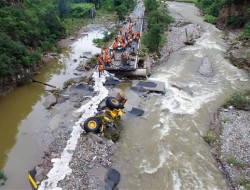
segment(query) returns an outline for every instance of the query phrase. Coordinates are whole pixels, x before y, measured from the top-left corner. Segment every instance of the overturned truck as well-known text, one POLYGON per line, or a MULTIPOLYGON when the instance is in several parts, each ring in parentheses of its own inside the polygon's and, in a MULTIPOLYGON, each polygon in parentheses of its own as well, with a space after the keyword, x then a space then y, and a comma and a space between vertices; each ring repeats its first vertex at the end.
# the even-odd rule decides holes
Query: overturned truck
POLYGON ((103 132, 105 128, 112 127, 116 127, 115 124, 114 120, 119 119, 122 117, 124 111, 123 110, 125 104, 127 100, 124 95, 123 95, 119 93, 116 97, 108 97, 103 100, 99 105, 98 108, 98 112, 94 117, 90 117, 80 124, 83 129, 88 133, 89 132, 98 133, 103 132))

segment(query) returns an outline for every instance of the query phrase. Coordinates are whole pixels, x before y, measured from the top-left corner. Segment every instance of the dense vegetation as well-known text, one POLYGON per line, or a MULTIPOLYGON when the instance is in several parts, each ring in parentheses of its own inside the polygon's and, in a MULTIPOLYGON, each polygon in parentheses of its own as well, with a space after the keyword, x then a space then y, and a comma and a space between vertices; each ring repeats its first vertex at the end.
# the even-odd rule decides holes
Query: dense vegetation
MULTIPOLYGON (((210 22, 208 23, 216 24, 220 11, 223 6, 227 5, 229 6, 233 4, 238 5, 243 3, 243 0, 198 0, 197 3, 198 6, 202 11, 203 9, 205 21, 210 22)), ((248 13, 242 13, 241 15, 235 16, 230 16, 226 19, 225 24, 228 27, 234 28, 238 28, 245 27, 245 29, 243 34, 244 36, 249 38, 250 36, 250 22, 249 24, 250 18, 250 7, 248 7, 247 12, 248 13)))
POLYGON ((143 43, 150 53, 151 52, 158 52, 161 44, 164 38, 164 31, 173 20, 167 13, 167 11, 165 7, 162 8, 159 3, 159 1, 153 0, 145 0, 145 6, 147 18, 148 25, 148 29, 146 33, 143 37, 143 43))
POLYGON ((103 7, 111 12, 117 12, 119 17, 122 18, 127 11, 133 9, 135 5, 135 0, 10 0, 0 0, 0 77, 16 75, 22 68, 26 68, 36 64, 41 57, 42 53, 55 49, 55 45, 58 40, 68 34, 66 28, 70 27, 69 20, 79 19, 83 19, 89 15, 90 11, 93 7, 99 8, 103 7))

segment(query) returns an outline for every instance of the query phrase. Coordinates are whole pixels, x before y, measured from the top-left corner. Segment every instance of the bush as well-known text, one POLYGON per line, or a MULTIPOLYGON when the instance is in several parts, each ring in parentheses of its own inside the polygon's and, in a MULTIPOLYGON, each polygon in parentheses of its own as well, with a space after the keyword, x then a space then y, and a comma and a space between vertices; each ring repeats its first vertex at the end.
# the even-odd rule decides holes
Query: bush
POLYGON ((215 142, 218 138, 215 134, 214 135, 212 131, 208 131, 210 132, 206 132, 208 133, 204 136, 203 137, 204 141, 208 143, 209 144, 215 142))
POLYGON ((87 16, 87 15, 89 12, 94 6, 94 4, 92 3, 73 3, 73 5, 72 3, 70 7, 71 11, 71 15, 76 18, 79 18, 87 16))
POLYGON ((243 33, 243 37, 250 38, 250 24, 248 24, 245 28, 243 33))
POLYGON ((227 18, 226 21, 226 26, 234 28, 239 28, 243 27, 245 23, 247 18, 243 16, 234 16, 236 17, 231 16, 227 18))
POLYGON ((236 157, 232 156, 230 156, 226 158, 227 163, 230 165, 232 165, 236 167, 243 168, 244 166, 244 165, 243 161, 238 161, 236 157))
POLYGON ((217 17, 215 17, 211 15, 205 14, 204 17, 204 21, 205 21, 212 24, 216 24, 217 20, 217 17))
POLYGON ((250 93, 249 91, 244 93, 238 92, 234 93, 228 101, 227 99, 227 101, 224 105, 224 107, 232 106, 237 109, 242 110, 250 110, 250 99, 249 97, 250 93))
POLYGON ((169 26, 168 25, 174 21, 174 19, 168 15, 167 16, 166 10, 162 11, 156 8, 158 7, 158 6, 156 1, 149 0, 147 6, 145 5, 147 12, 148 24, 148 28, 147 32, 143 35, 142 40, 142 42, 146 49, 150 52, 158 52, 161 45, 162 45, 164 38, 163 39, 164 29, 165 29, 169 26), (151 6, 152 3, 156 3, 156 5, 153 5, 151 6), (152 9, 155 8, 157 9, 152 9))
POLYGON ((104 43, 103 39, 99 38, 95 38, 95 40, 94 38, 92 42, 97 46, 100 47, 104 46, 105 42, 104 43))
POLYGON ((240 178, 239 180, 239 184, 245 188, 246 190, 250 190, 250 180, 245 178, 240 178))
POLYGON ((97 57, 95 55, 91 57, 86 63, 86 65, 90 65, 98 63, 97 62, 97 57))

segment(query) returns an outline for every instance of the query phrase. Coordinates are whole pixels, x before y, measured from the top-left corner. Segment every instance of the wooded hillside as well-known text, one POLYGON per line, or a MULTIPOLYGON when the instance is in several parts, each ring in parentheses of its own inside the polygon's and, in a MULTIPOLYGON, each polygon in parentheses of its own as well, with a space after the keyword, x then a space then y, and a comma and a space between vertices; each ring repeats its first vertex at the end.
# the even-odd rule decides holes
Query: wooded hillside
POLYGON ((89 10, 94 7, 98 8, 102 7, 114 13, 116 12, 120 14, 126 14, 128 10, 133 9, 135 5, 134 0, 0 0, 0 77, 12 76, 17 75, 21 68, 26 68, 35 64, 41 57, 42 53, 53 50, 57 41, 61 38, 66 36, 65 32, 67 27, 71 27, 64 23, 65 18, 83 18, 88 16, 89 10))

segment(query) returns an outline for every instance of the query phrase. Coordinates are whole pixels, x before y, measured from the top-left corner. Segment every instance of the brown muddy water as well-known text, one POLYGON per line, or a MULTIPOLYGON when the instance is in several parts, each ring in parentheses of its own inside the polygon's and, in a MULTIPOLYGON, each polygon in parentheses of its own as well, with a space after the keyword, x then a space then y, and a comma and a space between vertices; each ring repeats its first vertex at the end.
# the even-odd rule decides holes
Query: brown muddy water
POLYGON ((139 105, 146 111, 142 118, 123 119, 124 130, 115 155, 113 159, 116 161, 116 167, 121 173, 122 178, 119 184, 119 189, 124 190, 194 190, 198 189, 207 190, 223 190, 228 188, 224 179, 218 168, 214 159, 211 155, 209 146, 204 142, 202 137, 207 132, 213 111, 218 107, 234 92, 238 90, 249 89, 249 76, 243 71, 238 69, 230 64, 224 57, 227 46, 222 39, 223 32, 218 30, 214 26, 204 22, 200 16, 198 11, 193 5, 189 4, 173 2, 168 2, 170 10, 192 22, 200 25, 203 29, 200 40, 199 38, 194 46, 188 46, 176 52, 171 54, 167 63, 163 63, 153 70, 153 74, 148 78, 150 79, 164 82, 166 87, 167 92, 165 95, 153 94, 140 102, 135 98, 129 98, 136 96, 129 89, 125 89, 125 93, 128 97, 128 104, 133 105, 139 105), (215 70, 215 76, 206 79, 197 73, 198 68, 204 56, 208 56, 215 70), (188 85, 194 95, 192 96, 171 86, 173 84, 184 87, 188 85))
MULTIPOLYGON (((47 93, 45 90, 51 88, 36 83, 32 83, 19 87, 4 97, 0 97, 0 165, 0 169, 3 169, 8 179, 5 186, 0 187, 1 190, 27 190, 31 188, 27 178, 27 171, 31 169, 40 162, 43 155, 43 152, 47 147, 51 139, 50 137, 51 133, 48 127, 50 116, 49 111, 45 110, 42 104, 47 93)), ((73 43, 70 49, 66 49, 60 56, 60 59, 49 64, 43 68, 40 74, 35 77, 36 80, 43 81, 58 87, 62 87, 63 83, 70 78, 77 77, 72 73, 80 73, 74 70, 78 65, 80 60, 80 56, 84 52, 100 53, 100 49, 92 45, 92 40, 95 38, 99 38, 103 36, 102 31, 98 31, 87 32, 85 36, 73 43), (72 60, 78 59, 76 63, 72 60)))

